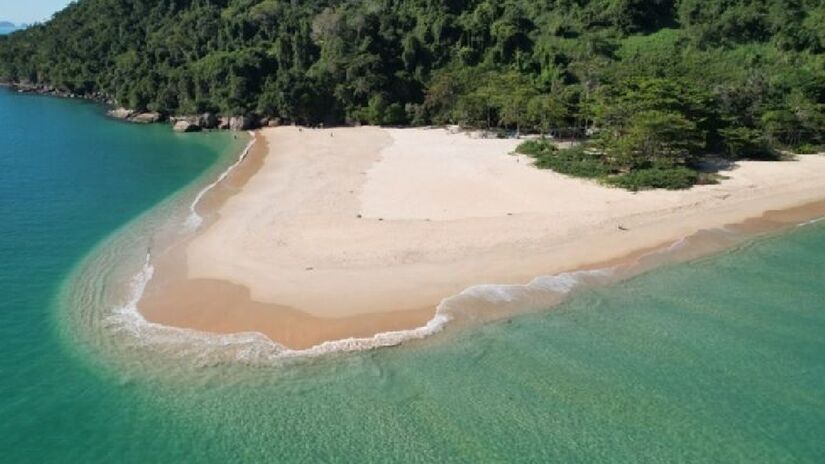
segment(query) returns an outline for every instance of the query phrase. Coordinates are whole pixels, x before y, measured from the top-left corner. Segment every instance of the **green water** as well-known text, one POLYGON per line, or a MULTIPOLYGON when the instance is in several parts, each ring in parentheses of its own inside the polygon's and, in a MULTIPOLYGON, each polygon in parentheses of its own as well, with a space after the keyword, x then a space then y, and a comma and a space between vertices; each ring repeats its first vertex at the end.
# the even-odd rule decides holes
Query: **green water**
POLYGON ((117 279, 96 278, 97 274, 115 275, 118 261, 130 262, 124 276, 140 268, 141 253, 123 244, 143 244, 165 214, 184 208, 164 199, 194 181, 203 182, 231 162, 239 143, 223 134, 176 136, 165 128, 139 127, 104 120, 95 106, 44 98, 0 94, 0 214, 0 290, 5 297, 0 310, 0 460, 4 462, 750 462, 825 462, 825 244, 825 223, 812 225, 692 263, 666 267, 621 284, 583 293, 554 310, 479 327, 457 330, 396 348, 277 363, 225 362, 199 356, 179 340, 161 354, 136 342, 141 337, 117 332, 99 321, 122 295, 107 296, 117 279), (48 120, 49 132, 34 132, 32 122, 48 120), (132 224, 104 242, 100 241, 130 220, 132 224), (161 213, 138 216, 159 202, 161 213))

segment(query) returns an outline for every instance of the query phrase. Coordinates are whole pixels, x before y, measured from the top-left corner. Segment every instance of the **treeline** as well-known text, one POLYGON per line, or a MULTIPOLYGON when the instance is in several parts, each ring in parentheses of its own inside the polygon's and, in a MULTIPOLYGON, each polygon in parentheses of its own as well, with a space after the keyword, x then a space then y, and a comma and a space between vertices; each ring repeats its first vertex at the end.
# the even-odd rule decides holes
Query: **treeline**
POLYGON ((665 166, 692 167, 709 151, 736 157, 767 157, 779 149, 814 152, 825 142, 825 2, 816 0, 275 0, 80 0, 56 15, 50 22, 0 38, 0 80, 51 85, 82 95, 103 91, 123 106, 172 114, 254 114, 296 123, 446 124, 577 137, 595 135, 588 150, 599 154, 618 172, 665 166))

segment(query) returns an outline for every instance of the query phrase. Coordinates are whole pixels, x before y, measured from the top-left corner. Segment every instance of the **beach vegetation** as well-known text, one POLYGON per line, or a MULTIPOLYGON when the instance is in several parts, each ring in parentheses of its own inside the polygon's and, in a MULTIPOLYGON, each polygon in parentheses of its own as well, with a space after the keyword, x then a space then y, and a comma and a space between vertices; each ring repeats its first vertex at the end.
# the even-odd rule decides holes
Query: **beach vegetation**
POLYGON ((516 153, 530 156, 536 158, 554 153, 558 151, 556 145, 545 139, 529 139, 520 143, 515 150, 516 153))
POLYGON ((825 146, 820 145, 820 146, 815 145, 808 143, 803 143, 794 148, 793 151, 794 153, 802 155, 807 154, 814 154, 825 153, 825 146))
POLYGON ((558 149, 550 139, 525 140, 516 148, 516 153, 529 156, 535 160, 535 166, 542 169, 549 169, 565 175, 596 180, 607 185, 623 188, 634 191, 659 188, 666 189, 683 189, 699 183, 713 183, 712 178, 671 159, 649 161, 649 159, 636 160, 636 155, 631 156, 630 164, 626 161, 617 161, 616 157, 610 155, 593 144, 582 143, 563 149, 558 149))
POLYGON ((559 150, 545 154, 536 158, 536 166, 540 168, 549 169, 564 174, 577 177, 598 179, 606 176, 613 172, 609 165, 605 163, 603 154, 589 150, 585 145, 578 145, 573 147, 559 150))
POLYGON ((663 189, 676 190, 689 188, 699 182, 700 177, 697 171, 684 167, 652 167, 632 171, 618 175, 608 177, 605 179, 608 184, 634 191, 650 189, 663 189))

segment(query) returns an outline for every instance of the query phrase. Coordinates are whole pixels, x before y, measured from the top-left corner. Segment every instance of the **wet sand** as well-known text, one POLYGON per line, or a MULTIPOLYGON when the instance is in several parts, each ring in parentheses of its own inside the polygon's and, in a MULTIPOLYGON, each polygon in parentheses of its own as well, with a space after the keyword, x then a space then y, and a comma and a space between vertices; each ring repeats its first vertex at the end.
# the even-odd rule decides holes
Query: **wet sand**
MULTIPOLYGON (((785 215, 789 219, 825 216, 825 206, 807 204, 825 198, 825 156, 805 156, 790 162, 743 162, 724 174, 731 177, 719 184, 679 192, 659 191, 631 193, 533 168, 528 158, 509 154, 519 141, 475 138, 438 129, 381 129, 372 127, 323 130, 290 128, 263 129, 248 158, 198 205, 207 220, 195 236, 154 258, 156 273, 140 304, 140 311, 149 321, 219 333, 256 331, 289 348, 302 349, 327 341, 424 326, 442 300, 477 284, 524 284, 536 276, 634 261, 646 250, 667 245, 701 230, 745 222, 742 227, 762 228, 785 215), (764 213, 798 208, 786 213, 764 213)), ((500 310, 479 308, 479 313, 507 313, 506 304, 500 310)))

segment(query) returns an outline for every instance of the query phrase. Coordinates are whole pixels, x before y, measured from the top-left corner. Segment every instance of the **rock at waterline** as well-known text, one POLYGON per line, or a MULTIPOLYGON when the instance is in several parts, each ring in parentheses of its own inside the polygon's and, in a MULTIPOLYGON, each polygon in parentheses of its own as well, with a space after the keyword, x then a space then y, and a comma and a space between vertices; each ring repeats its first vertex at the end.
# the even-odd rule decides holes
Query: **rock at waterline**
POLYGON ((108 114, 111 117, 118 119, 128 119, 134 115, 134 111, 124 108, 120 107, 109 111, 108 114))
POLYGON ((247 130, 252 128, 253 122, 252 118, 248 116, 232 116, 229 121, 229 128, 236 131, 247 130))
POLYGON ((213 129, 218 127, 219 123, 218 117, 214 113, 208 112, 201 115, 198 119, 198 124, 201 128, 206 129, 213 129))
POLYGON ((189 121, 183 120, 179 120, 174 124, 173 129, 176 132, 183 132, 181 133, 190 132, 196 132, 201 130, 201 127, 198 125, 189 121))
POLYGON ((130 120, 136 123, 150 124, 159 122, 162 118, 161 114, 156 112, 146 112, 132 115, 130 120))

